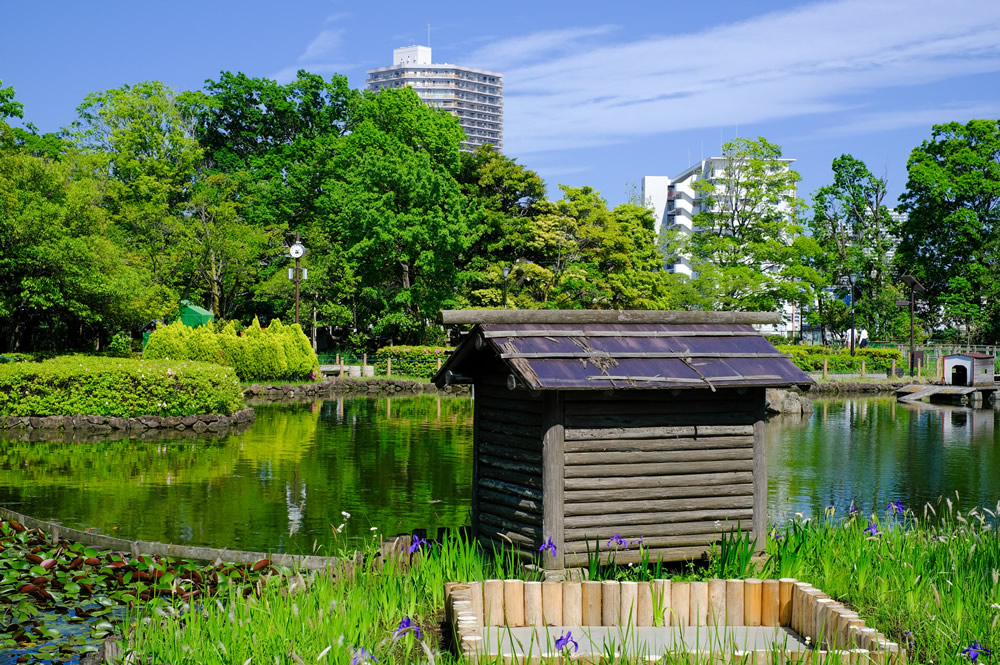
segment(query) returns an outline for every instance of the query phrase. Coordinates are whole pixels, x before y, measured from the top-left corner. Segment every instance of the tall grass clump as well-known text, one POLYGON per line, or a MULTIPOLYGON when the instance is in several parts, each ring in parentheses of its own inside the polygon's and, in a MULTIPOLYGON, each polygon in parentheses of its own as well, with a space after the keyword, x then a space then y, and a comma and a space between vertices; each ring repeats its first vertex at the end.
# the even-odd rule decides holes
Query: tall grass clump
POLYGON ((928 504, 915 513, 896 501, 867 516, 852 508, 846 516, 838 517, 832 507, 821 518, 795 521, 784 527, 773 529, 767 545, 768 560, 764 572, 769 577, 793 577, 811 583, 832 597, 856 608, 865 621, 890 637, 908 651, 912 661, 940 663, 970 663, 969 646, 976 643, 988 648, 1000 646, 1000 543, 996 519, 1000 504, 993 509, 972 509, 963 514, 950 498, 941 498, 936 505, 928 504))
MULTIPOLYGON (((601 549, 645 549, 642 542, 617 538, 594 544, 589 579, 647 580, 666 576, 678 581, 722 577, 793 577, 811 584, 858 611, 865 622, 901 645, 912 663, 993 663, 990 649, 1000 647, 1000 539, 995 528, 998 508, 960 511, 953 500, 942 499, 915 512, 896 502, 867 515, 852 509, 840 517, 832 507, 820 518, 795 520, 768 533, 765 560, 751 556, 755 541, 740 531, 726 537, 705 562, 669 567, 644 555, 639 563, 626 566, 600 565, 601 549)), ((230 595, 195 608, 179 604, 171 613, 141 607, 134 612, 130 647, 142 662, 197 663, 367 663, 455 662, 438 630, 444 611, 444 582, 505 578, 542 579, 537 567, 527 568, 508 551, 486 550, 458 534, 433 546, 418 538, 402 560, 377 557, 379 541, 372 541, 349 572, 275 575, 258 582, 258 592, 246 597, 235 588, 230 595)), ((670 654, 656 662, 700 662, 700 656, 670 654)), ((645 659, 605 654, 609 663, 653 662, 645 659)), ((548 556, 547 545, 538 556, 548 556)))

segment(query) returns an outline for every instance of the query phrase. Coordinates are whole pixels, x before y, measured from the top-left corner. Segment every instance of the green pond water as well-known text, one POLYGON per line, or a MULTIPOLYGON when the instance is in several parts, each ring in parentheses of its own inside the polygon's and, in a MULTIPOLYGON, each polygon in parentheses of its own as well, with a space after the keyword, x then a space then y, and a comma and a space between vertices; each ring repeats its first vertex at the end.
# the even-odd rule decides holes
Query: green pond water
MULTIPOLYGON (((424 396, 401 398, 346 397, 308 403, 256 406, 257 420, 248 431, 215 438, 69 442, 0 440, 0 506, 76 528, 90 529, 127 538, 253 550, 304 553, 336 551, 339 542, 370 537, 376 532, 391 535, 417 528, 455 527, 469 522, 472 401, 464 398, 424 396), (346 522, 340 535, 333 530, 346 522)), ((917 409, 900 406, 890 399, 816 400, 814 416, 806 419, 779 417, 768 424, 770 519, 781 522, 798 512, 815 516, 832 504, 845 511, 853 500, 865 512, 897 499, 912 507, 958 491, 963 505, 995 505, 1000 496, 1000 444, 995 410, 917 409)))

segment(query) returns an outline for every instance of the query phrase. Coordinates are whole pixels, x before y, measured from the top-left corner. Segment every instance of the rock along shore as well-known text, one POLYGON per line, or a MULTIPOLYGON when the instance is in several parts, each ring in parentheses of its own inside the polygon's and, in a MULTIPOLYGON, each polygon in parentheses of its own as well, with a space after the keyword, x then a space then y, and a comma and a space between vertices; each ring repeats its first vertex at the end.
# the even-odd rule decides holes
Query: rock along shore
POLYGON ((111 416, 95 415, 6 416, 0 418, 0 428, 19 430, 77 431, 89 433, 101 433, 120 432, 132 434, 153 430, 163 431, 168 430, 182 431, 189 430, 196 433, 228 431, 229 427, 250 424, 255 420, 255 414, 251 406, 247 406, 230 415, 216 414, 204 414, 184 416, 160 416, 146 415, 128 418, 111 416))
POLYGON ((266 401, 277 401, 327 395, 339 393, 348 393, 378 395, 403 393, 408 394, 437 394, 456 395, 469 394, 468 386, 460 385, 450 386, 439 390, 436 385, 428 381, 400 380, 389 378, 366 379, 356 378, 332 378, 327 381, 301 385, 287 384, 254 384, 243 387, 245 397, 266 401))

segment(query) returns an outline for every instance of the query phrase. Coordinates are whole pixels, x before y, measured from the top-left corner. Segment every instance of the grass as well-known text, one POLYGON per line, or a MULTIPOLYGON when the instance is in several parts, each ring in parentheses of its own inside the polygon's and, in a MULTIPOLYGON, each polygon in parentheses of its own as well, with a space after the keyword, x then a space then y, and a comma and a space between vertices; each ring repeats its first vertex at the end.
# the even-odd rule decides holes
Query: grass
MULTIPOLYGON (((708 564, 655 573, 681 580, 736 576, 793 577, 812 584, 857 610, 866 622, 909 651, 910 663, 969 663, 972 659, 962 651, 975 641, 986 647, 1000 647, 1000 543, 995 526, 996 510, 979 509, 961 513, 955 497, 913 511, 839 515, 831 508, 822 518, 796 521, 772 530, 766 547, 770 558, 760 571, 747 555, 751 543, 736 536, 717 549, 708 564)), ((258 581, 259 593, 246 597, 236 588, 192 612, 184 605, 152 611, 141 606, 132 615, 134 649, 144 662, 195 663, 362 663, 370 653, 380 663, 455 662, 437 630, 443 615, 443 582, 508 578, 537 579, 537 573, 500 554, 488 553, 458 538, 422 550, 413 566, 405 562, 378 563, 375 541, 366 551, 363 562, 348 575, 306 574, 275 575, 258 581), (414 630, 398 631, 404 618, 411 618, 422 634, 418 641, 414 630)), ((654 573, 639 566, 594 570, 594 576, 612 579, 647 579, 654 573)), ((650 662, 607 654, 602 663, 650 662)), ((661 662, 689 662, 703 659, 675 653, 661 662)), ((993 662, 983 653, 978 662, 993 662)))

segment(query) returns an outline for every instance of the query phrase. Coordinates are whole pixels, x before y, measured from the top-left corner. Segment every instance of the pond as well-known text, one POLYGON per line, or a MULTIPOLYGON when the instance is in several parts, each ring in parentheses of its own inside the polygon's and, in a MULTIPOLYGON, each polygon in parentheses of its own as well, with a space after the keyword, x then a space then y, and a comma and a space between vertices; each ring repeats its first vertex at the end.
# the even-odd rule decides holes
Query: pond
MULTIPOLYGON (((379 533, 391 535, 419 528, 455 527, 469 522, 472 402, 466 398, 422 396, 401 398, 343 397, 308 403, 258 406, 256 424, 245 432, 216 438, 106 441, 94 443, 0 440, 0 505, 40 518, 129 538, 251 550, 322 554, 338 550, 338 544, 379 533)), ((819 515, 830 504, 845 512, 853 500, 865 512, 898 500, 913 508, 958 490, 963 506, 995 505, 1000 496, 1000 431, 995 410, 903 407, 890 398, 816 400, 810 419, 776 418, 767 426, 770 519, 781 522, 797 513, 819 515)))

